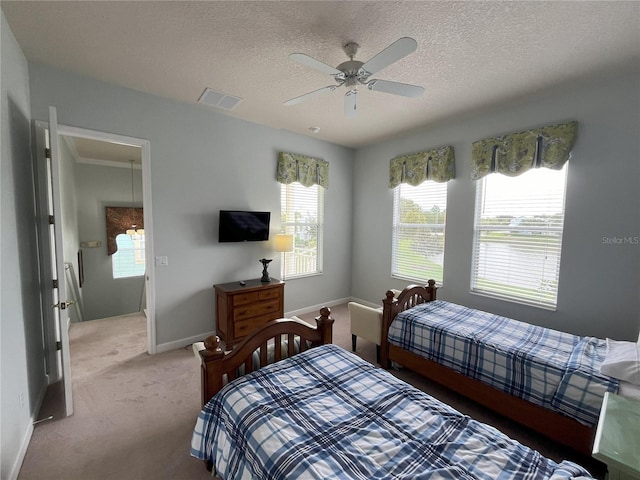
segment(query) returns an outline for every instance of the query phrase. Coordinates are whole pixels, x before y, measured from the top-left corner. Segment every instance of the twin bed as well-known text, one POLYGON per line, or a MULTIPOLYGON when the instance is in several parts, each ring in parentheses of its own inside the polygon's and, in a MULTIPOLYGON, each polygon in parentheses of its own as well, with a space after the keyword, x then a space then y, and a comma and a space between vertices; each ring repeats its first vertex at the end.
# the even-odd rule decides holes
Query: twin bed
MULTIPOLYGON (((494 428, 476 421, 341 348, 331 344, 332 320, 327 309, 322 309, 315 328, 295 320, 276 320, 264 326, 230 352, 225 353, 216 339, 209 339, 202 353, 203 409, 198 417, 192 440, 191 455, 205 461, 221 479, 256 478, 289 479, 295 478, 406 479, 439 478, 464 479, 576 479, 593 478, 581 467, 568 461, 558 463, 511 439, 494 428)), ((397 299, 385 299, 385 318, 390 322, 395 314, 427 301, 427 288, 413 287, 402 292, 397 299)), ((395 360, 408 366, 414 365, 388 345, 382 346, 383 361, 395 360)))
POLYGON ((435 282, 431 281, 426 287, 410 285, 396 298, 390 290, 383 301, 381 363, 386 369, 393 362, 409 368, 533 430, 586 455, 590 454, 604 392, 617 392, 618 381, 598 372, 606 353, 606 340, 589 337, 581 337, 520 322, 436 299, 435 282))

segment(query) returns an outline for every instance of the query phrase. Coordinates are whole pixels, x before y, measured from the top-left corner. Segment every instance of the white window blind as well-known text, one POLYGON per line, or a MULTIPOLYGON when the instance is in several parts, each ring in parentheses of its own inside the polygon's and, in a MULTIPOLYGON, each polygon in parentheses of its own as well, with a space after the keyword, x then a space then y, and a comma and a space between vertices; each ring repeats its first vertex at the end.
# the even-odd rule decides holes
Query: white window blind
POLYGON ((123 278, 141 276, 145 274, 145 243, 144 234, 137 234, 133 237, 126 234, 119 234, 116 238, 116 242, 118 247, 117 251, 111 256, 112 260, 112 270, 113 278, 123 278))
POLYGON ((285 279, 321 273, 322 269, 324 189, 317 185, 305 187, 295 181, 294 183, 281 185, 281 225, 282 233, 293 235, 294 241, 293 251, 284 253, 285 257, 282 263, 282 272, 285 279))
POLYGON ((431 278, 441 284, 443 280, 447 183, 438 183, 431 181, 426 181, 417 186, 401 184, 394 189, 393 235, 392 244, 392 276, 424 283, 431 278))
POLYGON ((566 176, 567 164, 559 171, 542 168, 529 171, 517 177, 509 177, 499 174, 490 174, 477 182, 474 245, 471 286, 473 292, 489 296, 552 309, 556 308, 564 215, 566 176))

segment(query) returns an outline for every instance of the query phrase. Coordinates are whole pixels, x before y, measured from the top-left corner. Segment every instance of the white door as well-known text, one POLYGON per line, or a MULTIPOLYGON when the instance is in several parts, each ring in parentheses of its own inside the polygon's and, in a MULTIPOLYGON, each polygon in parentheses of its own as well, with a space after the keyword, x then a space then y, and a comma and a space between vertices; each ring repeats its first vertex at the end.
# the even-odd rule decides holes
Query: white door
POLYGON ((53 278, 57 280, 54 285, 53 292, 53 303, 55 326, 58 340, 59 360, 61 364, 60 372, 64 387, 66 416, 73 415, 72 385, 71 380, 69 343, 69 331, 67 307, 72 303, 67 300, 67 295, 65 277, 65 269, 63 253, 63 245, 61 213, 60 174, 58 142, 57 113, 55 107, 49 107, 49 141, 48 170, 50 174, 49 190, 50 214, 53 219, 49 226, 49 236, 51 245, 53 278))

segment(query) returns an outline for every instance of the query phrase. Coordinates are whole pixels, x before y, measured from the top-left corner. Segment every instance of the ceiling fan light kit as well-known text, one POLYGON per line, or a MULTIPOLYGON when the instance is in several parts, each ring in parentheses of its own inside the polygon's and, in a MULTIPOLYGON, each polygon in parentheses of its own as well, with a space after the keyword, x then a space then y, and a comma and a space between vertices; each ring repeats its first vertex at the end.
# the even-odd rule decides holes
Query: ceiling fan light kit
POLYGON ((361 85, 371 90, 413 98, 418 97, 424 93, 424 87, 379 79, 369 79, 372 75, 401 59, 416 50, 418 44, 414 39, 407 37, 402 37, 366 62, 361 62, 354 59, 359 47, 357 43, 351 42, 344 45, 343 49, 349 60, 342 63, 335 68, 306 55, 301 53, 296 53, 289 55, 290 59, 302 65, 310 67, 334 77, 336 84, 327 86, 288 100, 283 105, 288 106, 294 105, 313 97, 332 92, 338 88, 343 86, 347 88, 344 99, 344 111, 346 117, 354 117, 357 111, 357 87, 361 85))

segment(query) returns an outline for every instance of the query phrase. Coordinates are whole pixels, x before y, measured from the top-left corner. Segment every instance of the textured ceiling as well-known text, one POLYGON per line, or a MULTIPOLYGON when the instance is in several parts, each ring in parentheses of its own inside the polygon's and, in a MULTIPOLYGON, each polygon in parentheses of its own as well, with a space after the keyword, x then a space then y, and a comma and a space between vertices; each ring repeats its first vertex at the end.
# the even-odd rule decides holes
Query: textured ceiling
POLYGON ((353 147, 362 146, 466 112, 479 110, 588 74, 640 62, 640 1, 509 1, 450 1, 348 1, 330 2, 296 1, 123 2, 111 1, 38 2, 2 0, 1 6, 26 58, 130 88, 195 104, 206 87, 244 99, 233 111, 216 110, 227 115, 353 147), (290 53, 301 52, 334 67, 347 59, 341 45, 354 41, 361 46, 356 58, 364 62, 404 35, 417 39, 417 51, 377 73, 373 77, 423 86, 426 94, 415 100, 360 88, 357 118, 345 119, 343 111, 344 88, 291 107, 283 106, 285 100, 334 83, 332 77, 287 59, 290 53), (318 135, 307 130, 311 126, 321 127, 318 135))

